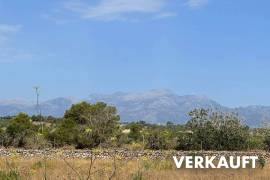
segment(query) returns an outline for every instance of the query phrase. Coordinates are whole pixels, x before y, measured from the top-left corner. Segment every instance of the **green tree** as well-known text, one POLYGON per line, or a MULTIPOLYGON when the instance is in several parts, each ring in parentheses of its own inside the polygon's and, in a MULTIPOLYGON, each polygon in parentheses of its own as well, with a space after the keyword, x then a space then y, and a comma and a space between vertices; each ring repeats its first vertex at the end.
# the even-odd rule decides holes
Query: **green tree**
POLYGON ((91 109, 92 109, 92 105, 86 102, 82 102, 77 104, 72 105, 72 107, 65 112, 64 117, 66 119, 71 119, 78 124, 86 124, 88 120, 86 114, 88 114, 91 109))
POLYGON ((210 116, 212 125, 216 131, 215 132, 213 136, 214 136, 215 148, 217 150, 245 150, 248 148, 249 132, 249 127, 241 123, 241 121, 237 115, 229 113, 220 113, 214 112, 216 113, 212 113, 211 118, 210 116))
MULTIPOLYGON (((86 102, 82 102, 72 106, 69 110, 67 110, 63 118, 75 123, 75 127, 71 127, 76 129, 76 134, 71 136, 75 138, 75 145, 79 148, 92 148, 102 144, 111 143, 109 142, 114 141, 119 129, 119 124, 120 118, 115 107, 109 106, 105 103, 99 102, 95 104, 90 104, 86 102)), ((69 132, 74 134, 74 131, 69 132)), ((67 122, 62 122, 65 123, 67 122)))
POLYGON ((74 120, 68 119, 63 119, 59 126, 55 129, 51 129, 53 130, 48 134, 48 137, 50 141, 53 145, 54 146, 58 147, 59 146, 70 145, 74 145, 79 132, 78 129, 77 125, 74 120))
POLYGON ((130 133, 128 134, 128 138, 133 142, 138 142, 142 140, 142 136, 141 132, 143 127, 143 125, 139 123, 132 123, 127 127, 130 129, 130 133))
POLYGON ((209 110, 201 109, 194 109, 190 114, 191 118, 187 125, 187 129, 192 132, 191 141, 191 148, 197 150, 242 150, 247 149, 248 145, 249 129, 248 127, 242 124, 238 116, 234 114, 228 113, 213 112, 209 112, 209 110))
POLYGON ((155 150, 161 150, 168 149, 170 147, 172 138, 170 132, 169 133, 168 129, 164 129, 161 127, 155 127, 148 131, 146 138, 147 141, 146 146, 147 148, 155 150))
POLYGON ((155 130, 150 133, 152 134, 148 134, 146 147, 150 149, 155 150, 165 149, 166 145, 165 146, 165 141, 164 136, 163 138, 160 134, 160 131, 159 130, 155 130))
POLYGON ((34 126, 31 119, 27 114, 23 113, 20 113, 12 119, 9 123, 6 130, 7 133, 10 138, 10 141, 11 145, 18 147, 24 147, 26 142, 25 141, 27 137, 32 135, 35 133, 36 129, 35 124, 34 126))

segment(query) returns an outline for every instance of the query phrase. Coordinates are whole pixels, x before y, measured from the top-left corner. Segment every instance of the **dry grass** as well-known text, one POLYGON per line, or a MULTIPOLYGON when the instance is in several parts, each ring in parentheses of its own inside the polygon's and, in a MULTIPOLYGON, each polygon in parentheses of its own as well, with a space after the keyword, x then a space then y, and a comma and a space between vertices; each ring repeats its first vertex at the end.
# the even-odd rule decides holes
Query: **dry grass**
MULTIPOLYGON (((146 159, 134 160, 113 160, 97 160, 91 163, 91 159, 71 159, 65 160, 60 158, 54 159, 30 158, 29 159, 18 157, 12 157, 8 158, 0 158, 0 166, 1 172, 8 172, 13 171, 17 173, 20 179, 32 180, 43 180, 41 179, 54 180, 62 179, 69 180, 75 180, 80 179, 85 180, 89 179, 90 180, 111 179, 126 180, 131 179, 138 180, 142 179, 149 180, 207 180, 240 180, 257 179, 266 180, 270 179, 270 166, 268 165, 263 169, 253 169, 231 170, 217 169, 213 170, 191 170, 183 169, 177 170, 172 160, 161 160, 163 161, 146 159)), ((2 179, 6 179, 3 176, 2 179)))

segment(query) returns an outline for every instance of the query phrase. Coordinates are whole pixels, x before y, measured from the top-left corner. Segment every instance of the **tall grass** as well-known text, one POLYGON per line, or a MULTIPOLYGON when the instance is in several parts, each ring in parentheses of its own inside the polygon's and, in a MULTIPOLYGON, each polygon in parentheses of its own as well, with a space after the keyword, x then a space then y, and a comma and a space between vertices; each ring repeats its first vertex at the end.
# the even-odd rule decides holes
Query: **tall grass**
POLYGON ((41 158, 31 158, 11 157, 9 158, 0 158, 0 180, 34 180, 38 179, 41 180, 45 179, 52 180, 62 180, 60 179, 73 180, 77 179, 86 180, 107 180, 111 179, 120 180, 177 180, 229 180, 236 180, 259 179, 266 180, 270 179, 270 165, 266 163, 264 168, 231 170, 227 169, 203 169, 199 170, 183 169, 176 169, 173 160, 152 160, 144 158, 137 160, 122 160, 115 158, 103 160, 79 159, 63 159, 59 158, 55 159, 46 159, 46 161, 41 158), (44 163, 46 163, 46 176, 44 176, 44 163))
POLYGON ((20 174, 15 170, 11 170, 9 171, 0 171, 0 180, 19 180, 20 178, 20 174))

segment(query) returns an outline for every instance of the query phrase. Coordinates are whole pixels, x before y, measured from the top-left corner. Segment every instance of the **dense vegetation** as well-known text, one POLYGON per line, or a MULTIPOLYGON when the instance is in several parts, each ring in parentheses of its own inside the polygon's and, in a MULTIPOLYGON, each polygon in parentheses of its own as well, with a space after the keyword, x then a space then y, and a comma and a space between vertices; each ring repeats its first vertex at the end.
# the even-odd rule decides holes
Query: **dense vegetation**
POLYGON ((14 117, 2 117, 0 123, 0 133, 1 145, 7 147, 30 148, 45 148, 52 147, 57 148, 69 146, 80 149, 101 147, 105 148, 118 147, 134 149, 142 149, 165 150, 169 149, 182 150, 248 150, 259 149, 270 150, 270 129, 264 128, 252 129, 242 123, 237 115, 223 113, 202 109, 195 109, 189 113, 190 118, 185 125, 177 125, 169 122, 165 125, 160 125, 148 124, 142 121, 125 124, 121 124, 116 108, 103 103, 90 104, 85 102, 82 102, 74 105, 66 111, 64 117, 60 118, 37 116, 30 116, 24 113, 20 113, 14 117))

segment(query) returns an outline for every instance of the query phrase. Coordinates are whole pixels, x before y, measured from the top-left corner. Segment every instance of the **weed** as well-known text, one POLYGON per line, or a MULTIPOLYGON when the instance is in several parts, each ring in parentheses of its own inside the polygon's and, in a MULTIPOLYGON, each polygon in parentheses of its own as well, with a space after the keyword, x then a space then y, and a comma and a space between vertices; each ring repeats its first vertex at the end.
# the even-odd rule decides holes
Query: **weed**
POLYGON ((0 180, 19 180, 20 178, 20 174, 15 170, 11 170, 9 171, 0 171, 0 180))

